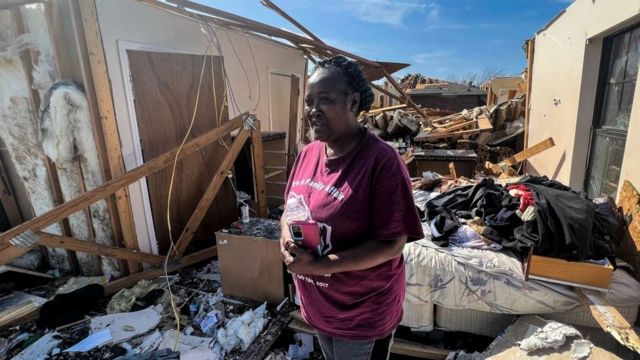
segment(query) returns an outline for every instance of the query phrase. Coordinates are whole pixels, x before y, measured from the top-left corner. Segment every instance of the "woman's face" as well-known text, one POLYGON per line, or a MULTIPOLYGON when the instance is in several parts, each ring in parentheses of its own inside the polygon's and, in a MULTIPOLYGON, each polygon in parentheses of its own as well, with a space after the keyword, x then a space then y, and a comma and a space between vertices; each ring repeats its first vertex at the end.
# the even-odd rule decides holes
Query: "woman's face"
POLYGON ((359 93, 351 93, 347 88, 341 75, 337 72, 323 69, 319 69, 313 73, 308 82, 307 91, 305 98, 305 114, 311 124, 316 139, 325 142, 333 141, 352 131, 355 121, 355 112, 358 107, 359 101, 359 93))

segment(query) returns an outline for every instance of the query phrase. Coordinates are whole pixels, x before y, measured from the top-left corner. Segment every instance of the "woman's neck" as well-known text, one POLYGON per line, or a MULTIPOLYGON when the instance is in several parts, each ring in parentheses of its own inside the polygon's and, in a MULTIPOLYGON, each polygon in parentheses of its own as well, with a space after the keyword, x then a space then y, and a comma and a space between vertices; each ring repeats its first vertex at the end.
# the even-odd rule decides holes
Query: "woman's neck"
POLYGON ((326 152, 327 158, 334 158, 339 157, 346 154, 355 147, 361 138, 365 133, 365 129, 359 125, 355 125, 351 131, 337 139, 330 141, 326 142, 326 152))

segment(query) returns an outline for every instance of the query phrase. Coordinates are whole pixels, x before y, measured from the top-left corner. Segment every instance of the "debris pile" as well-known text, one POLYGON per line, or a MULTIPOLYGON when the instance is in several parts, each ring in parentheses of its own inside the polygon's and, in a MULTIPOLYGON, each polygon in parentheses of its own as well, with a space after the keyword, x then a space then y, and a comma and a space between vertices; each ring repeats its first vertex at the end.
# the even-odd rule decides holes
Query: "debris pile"
MULTIPOLYGON (((7 358, 24 359, 82 359, 89 358, 112 359, 168 359, 191 358, 216 360, 226 358, 234 358, 245 352, 265 330, 276 314, 289 311, 286 305, 277 309, 247 299, 231 298, 224 295, 220 289, 218 261, 213 261, 196 269, 183 269, 176 275, 140 281, 132 287, 121 290, 110 298, 104 296, 104 279, 73 278, 54 292, 55 296, 42 307, 43 315, 50 320, 27 323, 0 333, 0 347, 7 358), (97 294, 80 312, 77 308, 63 306, 58 297, 82 299, 78 294, 88 289, 97 294), (174 310, 179 316, 179 323, 174 316, 174 310), (50 316, 52 310, 57 316, 50 316)), ((31 295, 22 295, 20 299, 42 299, 31 295)))

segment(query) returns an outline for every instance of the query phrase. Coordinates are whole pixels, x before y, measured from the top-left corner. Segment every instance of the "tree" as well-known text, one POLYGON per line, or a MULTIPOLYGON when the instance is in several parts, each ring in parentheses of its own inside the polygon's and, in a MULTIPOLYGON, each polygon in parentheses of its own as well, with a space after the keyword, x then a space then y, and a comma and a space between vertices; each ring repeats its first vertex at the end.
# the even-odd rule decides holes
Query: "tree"
POLYGON ((476 73, 469 72, 465 75, 459 76, 453 75, 449 76, 448 82, 449 81, 467 86, 471 86, 478 87, 488 80, 491 80, 497 77, 505 76, 506 72, 502 69, 486 67, 482 72, 476 73))

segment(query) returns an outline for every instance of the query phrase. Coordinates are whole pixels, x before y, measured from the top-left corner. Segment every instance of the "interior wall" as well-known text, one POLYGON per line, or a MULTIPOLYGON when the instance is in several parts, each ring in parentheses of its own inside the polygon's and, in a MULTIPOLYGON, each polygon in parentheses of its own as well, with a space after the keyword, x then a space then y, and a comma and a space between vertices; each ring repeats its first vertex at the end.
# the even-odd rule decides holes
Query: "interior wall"
MULTIPOLYGON (((204 54, 208 43, 199 23, 193 19, 132 0, 97 0, 96 5, 108 70, 113 93, 115 112, 118 124, 125 166, 128 170, 140 165, 142 161, 134 118, 132 105, 127 98, 127 86, 128 78, 120 54, 127 47, 136 46, 140 49, 168 52, 180 52, 198 54, 204 54)), ((238 32, 214 28, 220 43, 222 54, 214 50, 214 55, 223 55, 230 86, 227 90, 228 95, 230 118, 245 111, 254 112, 260 120, 263 130, 268 130, 266 125, 270 123, 269 78, 269 69, 276 69, 280 72, 296 74, 302 79, 305 67, 305 59, 302 52, 292 47, 282 45, 266 40, 250 37, 238 32)), ((141 250, 153 252, 157 250, 149 220, 149 211, 145 204, 145 182, 138 182, 130 187, 130 191, 135 222, 141 250)), ((301 96, 298 117, 301 118, 302 100, 301 96)))
MULTIPOLYGON (((554 138, 556 146, 533 158, 529 162, 528 169, 530 173, 550 176, 577 189, 583 189, 589 148, 589 141, 595 105, 597 83, 603 38, 640 20, 637 14, 640 12, 640 0, 618 0, 614 7, 610 2, 602 0, 576 0, 563 14, 536 35, 530 110, 529 144, 534 144, 550 136, 554 138)), ((621 180, 628 178, 640 186, 640 171, 630 166, 633 156, 630 145, 640 143, 640 108, 637 104, 640 93, 636 88, 634 101, 635 105, 632 111, 621 180)))

